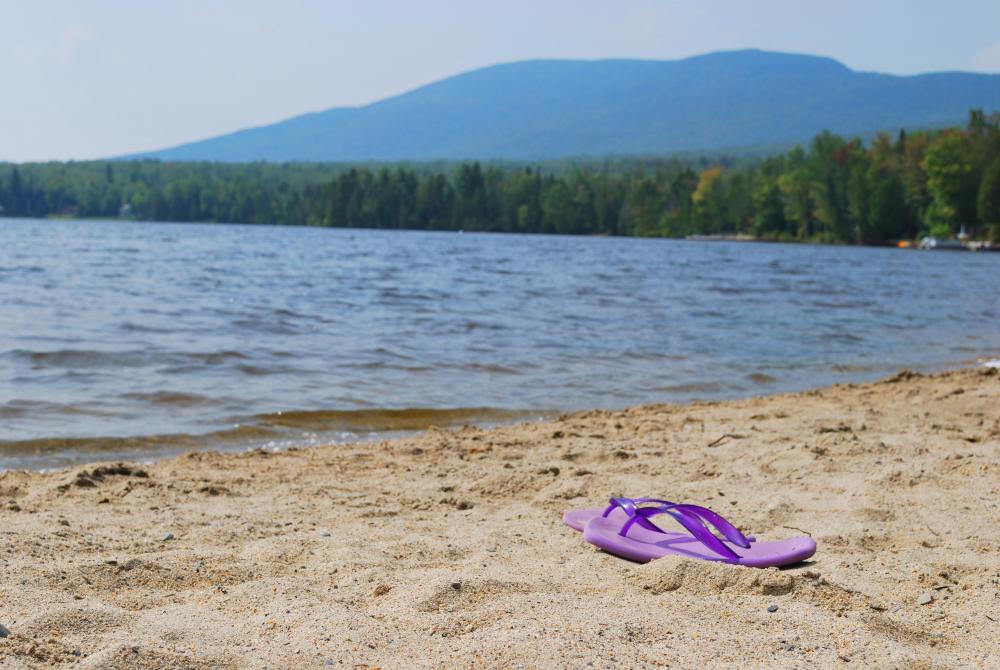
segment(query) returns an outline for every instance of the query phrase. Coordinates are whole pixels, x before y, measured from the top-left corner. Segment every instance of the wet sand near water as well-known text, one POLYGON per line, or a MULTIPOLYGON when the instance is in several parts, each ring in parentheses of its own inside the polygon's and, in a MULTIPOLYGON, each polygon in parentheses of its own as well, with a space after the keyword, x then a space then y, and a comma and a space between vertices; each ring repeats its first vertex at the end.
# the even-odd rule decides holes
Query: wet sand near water
POLYGON ((988 668, 1000 665, 1000 370, 976 369, 925 376, 903 373, 881 382, 746 400, 575 413, 554 421, 489 429, 429 430, 418 437, 381 443, 240 454, 195 453, 149 465, 107 463, 51 473, 0 473, 0 668, 598 668, 831 667, 988 668), (759 570, 672 558, 640 566, 597 551, 559 521, 565 508, 597 506, 616 495, 653 494, 710 506, 763 540, 809 532, 820 547, 811 561, 788 570, 759 570))

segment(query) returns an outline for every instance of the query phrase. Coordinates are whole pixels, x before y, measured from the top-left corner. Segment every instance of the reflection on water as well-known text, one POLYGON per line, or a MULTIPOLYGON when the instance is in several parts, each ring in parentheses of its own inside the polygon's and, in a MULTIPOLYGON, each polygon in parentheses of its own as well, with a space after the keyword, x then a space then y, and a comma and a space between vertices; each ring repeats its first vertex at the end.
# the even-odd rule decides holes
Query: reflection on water
POLYGON ((120 454, 141 457, 203 446, 228 448, 350 439, 434 425, 490 423, 538 417, 553 411, 774 392, 879 376, 903 366, 924 369, 1000 355, 1000 254, 937 254, 885 249, 651 240, 340 230, 267 227, 0 220, 0 467, 42 466, 120 454))

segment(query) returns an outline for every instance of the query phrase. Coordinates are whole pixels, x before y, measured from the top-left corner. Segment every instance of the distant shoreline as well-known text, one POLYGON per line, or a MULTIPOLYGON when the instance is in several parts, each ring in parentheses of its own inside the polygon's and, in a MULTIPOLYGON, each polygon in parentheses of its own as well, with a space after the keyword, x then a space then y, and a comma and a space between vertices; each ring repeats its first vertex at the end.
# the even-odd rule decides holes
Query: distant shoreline
MULTIPOLYGON (((278 228, 302 228, 340 230, 428 233, 441 233, 516 235, 550 237, 577 237, 683 241, 696 242, 729 242, 869 248, 899 248, 907 251, 919 248, 919 240, 903 240, 874 243, 843 242, 827 240, 807 240, 758 237, 740 234, 665 236, 610 235, 602 233, 560 233, 476 230, 471 231, 415 228, 390 229, 379 227, 346 226, 342 227, 313 226, 306 224, 253 223, 222 221, 187 221, 126 219, 95 216, 91 217, 53 214, 44 217, 24 216, 0 216, 0 221, 40 221, 121 223, 126 224, 158 224, 212 226, 268 226, 278 228)), ((984 245, 979 251, 1000 251, 1000 247, 982 239, 971 239, 970 243, 984 245)))
POLYGON ((971 109, 966 128, 877 134, 870 142, 823 132, 809 143, 763 159, 743 160, 722 156, 685 161, 678 159, 608 159, 605 163, 520 166, 479 162, 375 165, 101 161, 13 165, 0 163, 0 213, 15 216, 123 219, 293 225, 340 228, 405 229, 643 237, 753 238, 786 241, 884 245, 927 238, 986 240, 1000 246, 1000 115, 971 109))

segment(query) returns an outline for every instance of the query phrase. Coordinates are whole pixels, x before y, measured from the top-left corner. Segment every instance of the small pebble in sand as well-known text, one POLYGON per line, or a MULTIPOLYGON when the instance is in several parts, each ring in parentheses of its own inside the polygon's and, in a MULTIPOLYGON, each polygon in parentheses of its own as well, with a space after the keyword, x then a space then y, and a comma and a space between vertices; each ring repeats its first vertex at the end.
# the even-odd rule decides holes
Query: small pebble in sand
POLYGON ((0 624, 0 638, 5 638, 10 636, 11 635, 11 631, 4 626, 5 625, 0 624))
POLYGON ((767 608, 767 612, 772 613, 776 612, 778 610, 778 606, 772 604, 767 608))
POLYGON ((455 590, 460 590, 462 587, 462 581, 460 580, 455 580, 451 582, 450 587, 455 590))
POLYGON ((173 534, 168 532, 163 536, 162 541, 166 542, 174 539, 174 535, 173 534))
POLYGON ((933 595, 929 594, 930 593, 926 593, 919 596, 917 600, 917 604, 922 605, 926 605, 932 603, 934 599, 933 595))

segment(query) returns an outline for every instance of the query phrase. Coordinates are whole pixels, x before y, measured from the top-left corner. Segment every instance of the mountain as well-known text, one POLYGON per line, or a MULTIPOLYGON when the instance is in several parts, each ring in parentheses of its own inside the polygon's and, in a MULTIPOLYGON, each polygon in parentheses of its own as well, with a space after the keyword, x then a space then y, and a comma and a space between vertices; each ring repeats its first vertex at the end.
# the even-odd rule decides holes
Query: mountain
POLYGON ((830 58, 747 50, 715 53, 676 61, 611 60, 592 61, 536 60, 499 65, 460 74, 366 106, 337 108, 141 155, 166 160, 263 161, 324 161, 486 159, 536 160, 589 155, 648 155, 786 144, 805 140, 825 129, 844 134, 866 134, 879 129, 936 127, 965 121, 969 108, 1000 109, 1000 76, 954 72, 903 76, 854 71, 830 58))

